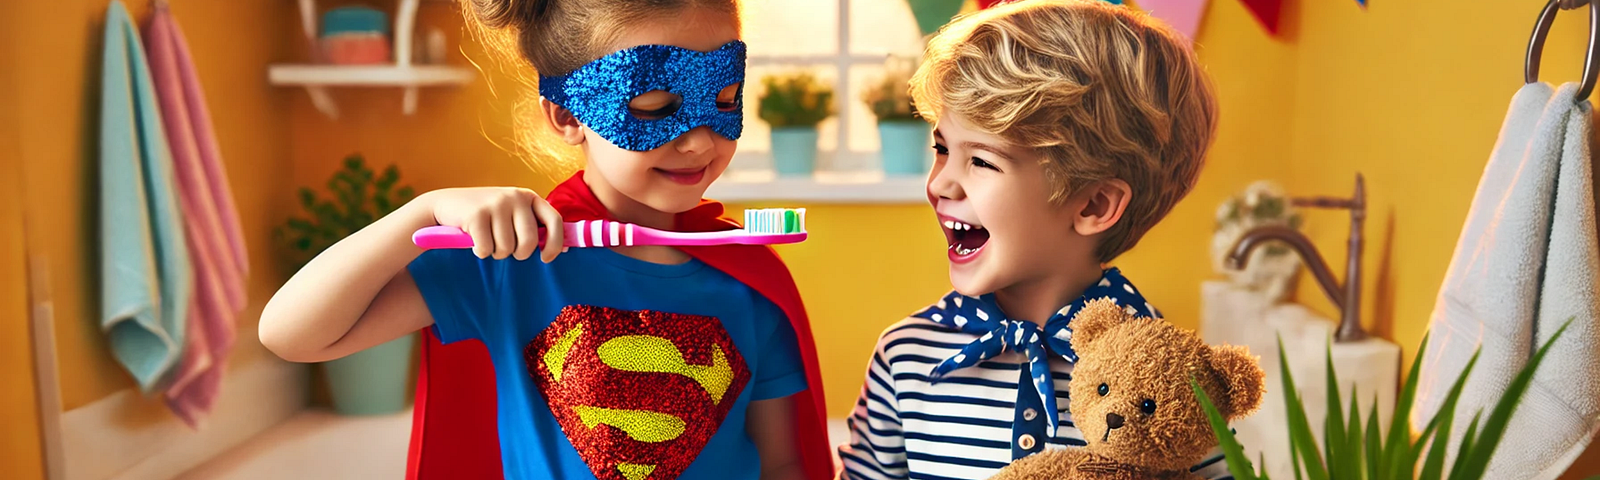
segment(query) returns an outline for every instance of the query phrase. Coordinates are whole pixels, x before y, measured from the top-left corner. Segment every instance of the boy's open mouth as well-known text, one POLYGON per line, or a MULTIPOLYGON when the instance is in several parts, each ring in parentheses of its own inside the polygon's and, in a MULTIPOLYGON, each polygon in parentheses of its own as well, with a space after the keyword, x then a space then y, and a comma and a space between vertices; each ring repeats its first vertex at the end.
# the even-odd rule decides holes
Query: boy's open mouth
POLYGON ((959 220, 945 218, 941 221, 949 246, 949 251, 953 254, 959 256, 967 256, 977 252, 986 244, 990 237, 989 232, 981 226, 963 222, 959 220))

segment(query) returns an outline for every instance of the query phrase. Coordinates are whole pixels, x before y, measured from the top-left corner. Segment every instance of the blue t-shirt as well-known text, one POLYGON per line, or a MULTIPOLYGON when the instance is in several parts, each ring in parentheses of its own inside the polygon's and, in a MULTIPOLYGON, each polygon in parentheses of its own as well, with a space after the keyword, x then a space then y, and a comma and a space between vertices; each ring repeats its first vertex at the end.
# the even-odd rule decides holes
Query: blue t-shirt
POLYGON ((435 331, 443 343, 479 338, 489 349, 496 375, 500 445, 505 475, 508 479, 582 479, 759 478, 758 452, 745 430, 747 406, 753 401, 786 397, 807 388, 793 327, 775 304, 730 276, 695 259, 679 265, 653 264, 601 248, 572 249, 551 262, 479 259, 466 250, 427 251, 408 266, 433 317, 435 331))

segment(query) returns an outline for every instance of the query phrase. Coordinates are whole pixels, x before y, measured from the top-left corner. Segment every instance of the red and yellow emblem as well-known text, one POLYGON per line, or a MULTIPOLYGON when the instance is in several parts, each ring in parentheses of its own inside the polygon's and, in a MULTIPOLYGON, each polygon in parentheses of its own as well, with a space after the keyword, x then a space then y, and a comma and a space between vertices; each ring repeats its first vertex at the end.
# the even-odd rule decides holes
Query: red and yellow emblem
POLYGON ((548 328, 524 348, 529 370, 566 436, 598 478, 619 480, 674 479, 694 460, 720 426, 750 378, 750 371, 719 320, 713 317, 583 306, 566 306, 548 328))

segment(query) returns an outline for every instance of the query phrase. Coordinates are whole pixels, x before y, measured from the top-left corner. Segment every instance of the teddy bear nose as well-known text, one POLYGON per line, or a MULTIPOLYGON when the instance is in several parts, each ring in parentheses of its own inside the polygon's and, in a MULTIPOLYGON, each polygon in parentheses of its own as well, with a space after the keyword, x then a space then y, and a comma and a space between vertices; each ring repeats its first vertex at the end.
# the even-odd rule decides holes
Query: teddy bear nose
POLYGON ((1108 413, 1106 417, 1108 428, 1115 429, 1122 427, 1124 423, 1124 417, 1115 413, 1108 413))

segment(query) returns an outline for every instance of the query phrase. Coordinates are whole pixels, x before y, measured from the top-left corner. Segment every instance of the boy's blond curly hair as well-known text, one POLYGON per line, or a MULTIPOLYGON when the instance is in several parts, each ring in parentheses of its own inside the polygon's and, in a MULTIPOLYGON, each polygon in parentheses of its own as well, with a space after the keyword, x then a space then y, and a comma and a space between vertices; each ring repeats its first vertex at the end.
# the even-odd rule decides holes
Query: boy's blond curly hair
POLYGON ((1061 202, 1080 187, 1113 178, 1128 182, 1133 193, 1122 219, 1110 229, 1095 253, 1105 263, 1129 250, 1193 188, 1217 124, 1218 110, 1211 83, 1183 36, 1162 23, 1132 9, 1096 0, 1025 0, 996 6, 955 19, 929 41, 924 62, 909 84, 917 108, 933 120, 947 110, 960 115, 979 131, 1000 136, 1012 144, 1042 151, 1047 179, 1056 187, 1050 201, 1061 202))

